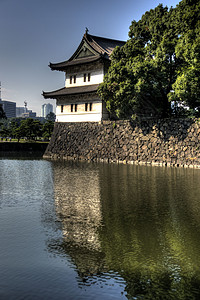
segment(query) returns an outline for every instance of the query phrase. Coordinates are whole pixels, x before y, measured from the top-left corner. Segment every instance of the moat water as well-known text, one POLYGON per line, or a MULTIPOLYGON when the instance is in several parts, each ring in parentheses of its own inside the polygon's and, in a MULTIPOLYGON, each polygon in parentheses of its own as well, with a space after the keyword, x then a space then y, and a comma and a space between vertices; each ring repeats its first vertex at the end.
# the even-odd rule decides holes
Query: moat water
POLYGON ((123 165, 70 162, 57 162, 41 160, 17 159, 0 159, 0 300, 33 299, 89 299, 93 300, 122 299, 200 299, 200 170, 123 165))

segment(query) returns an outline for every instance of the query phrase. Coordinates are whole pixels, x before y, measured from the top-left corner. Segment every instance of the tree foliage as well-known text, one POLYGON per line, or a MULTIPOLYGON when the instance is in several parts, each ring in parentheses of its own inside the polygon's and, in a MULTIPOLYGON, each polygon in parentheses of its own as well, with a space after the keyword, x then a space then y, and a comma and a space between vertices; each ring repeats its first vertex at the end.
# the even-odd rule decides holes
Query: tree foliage
POLYGON ((53 131, 54 126, 54 122, 50 120, 48 120, 48 121, 44 123, 42 128, 43 136, 44 138, 48 140, 48 138, 49 140, 51 136, 53 131))
POLYGON ((16 118, 12 118, 14 119, 4 121, 4 122, 0 123, 0 136, 4 138, 14 138, 18 139, 18 141, 22 138, 29 140, 34 140, 35 142, 38 138, 40 139, 42 138, 46 140, 49 140, 53 131, 54 126, 54 122, 49 120, 44 122, 44 124, 42 124, 39 120, 35 120, 31 118, 24 119, 16 118))
POLYGON ((6 119, 6 115, 3 109, 2 105, 0 105, 0 119, 6 119))
POLYGON ((51 112, 48 114, 47 113, 46 120, 50 121, 55 122, 56 117, 55 113, 51 112))
POLYGON ((25 120, 23 120, 21 121, 20 128, 24 135, 26 137, 30 140, 34 140, 38 137, 41 137, 41 125, 40 121, 32 119, 33 118, 29 118, 25 120))
POLYGON ((166 116, 171 113, 171 108, 170 101, 174 101, 198 110, 200 98, 199 72, 200 52, 200 4, 199 0, 183 0, 174 8, 163 7, 160 3, 156 8, 146 12, 138 22, 133 21, 130 27, 129 34, 129 39, 122 48, 116 47, 111 57, 111 64, 102 84, 99 86, 99 94, 106 103, 107 107, 111 114, 115 114, 120 118, 126 118, 131 116, 140 115, 166 116))

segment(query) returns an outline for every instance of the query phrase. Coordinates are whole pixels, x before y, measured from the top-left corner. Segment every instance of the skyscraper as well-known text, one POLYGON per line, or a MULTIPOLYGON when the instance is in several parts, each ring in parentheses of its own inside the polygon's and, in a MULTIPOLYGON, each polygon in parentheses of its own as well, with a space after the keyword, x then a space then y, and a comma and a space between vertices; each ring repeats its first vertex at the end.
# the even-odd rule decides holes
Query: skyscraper
POLYGON ((25 107, 16 107, 16 117, 21 117, 24 112, 25 114, 25 107))
POLYGON ((41 110, 41 116, 45 118, 46 118, 47 115, 51 112, 53 112, 53 105, 49 103, 45 104, 43 104, 41 110))
POLYGON ((3 100, 0 99, 0 103, 2 106, 7 118, 17 117, 16 116, 16 102, 14 102, 3 100))

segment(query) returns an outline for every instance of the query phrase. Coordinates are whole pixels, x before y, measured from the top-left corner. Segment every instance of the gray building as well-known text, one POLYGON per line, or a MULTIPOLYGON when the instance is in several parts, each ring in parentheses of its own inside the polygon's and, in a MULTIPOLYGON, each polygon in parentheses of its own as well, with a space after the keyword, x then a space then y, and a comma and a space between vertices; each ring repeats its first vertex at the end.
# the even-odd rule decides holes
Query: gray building
POLYGON ((49 103, 45 104, 43 104, 41 110, 41 116, 45 118, 46 118, 47 115, 51 112, 53 112, 53 105, 49 103))
POLYGON ((16 117, 21 117, 24 112, 25 114, 25 107, 16 107, 16 117))
POLYGON ((0 103, 2 106, 7 118, 17 117, 16 116, 16 102, 9 101, 5 100, 0 100, 0 103))
POLYGON ((32 110, 28 110, 22 114, 21 117, 24 118, 36 118, 36 112, 33 112, 32 110))

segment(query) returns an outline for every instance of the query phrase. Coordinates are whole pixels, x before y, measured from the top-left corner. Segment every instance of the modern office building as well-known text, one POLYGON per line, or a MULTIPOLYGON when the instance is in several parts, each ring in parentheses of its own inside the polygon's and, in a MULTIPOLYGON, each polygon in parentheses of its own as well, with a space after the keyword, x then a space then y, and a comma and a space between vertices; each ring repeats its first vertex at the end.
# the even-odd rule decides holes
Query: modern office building
POLYGON ((25 104, 24 107, 16 107, 16 117, 27 118, 34 118, 35 120, 36 116, 36 112, 32 112, 34 111, 28 109, 27 107, 27 103, 25 100, 24 103, 25 104))
POLYGON ((22 114, 26 113, 25 112, 25 107, 16 107, 16 117, 22 117, 22 114))
POLYGON ((51 112, 53 112, 53 105, 49 103, 45 104, 43 104, 41 110, 41 116, 45 118, 46 118, 47 115, 51 112))
POLYGON ((9 101, 5 100, 0 100, 0 103, 2 106, 7 118, 17 117, 16 116, 16 102, 9 101))
POLYGON ((21 117, 24 118, 36 118, 36 112, 33 112, 32 110, 28 110, 22 114, 21 117))

